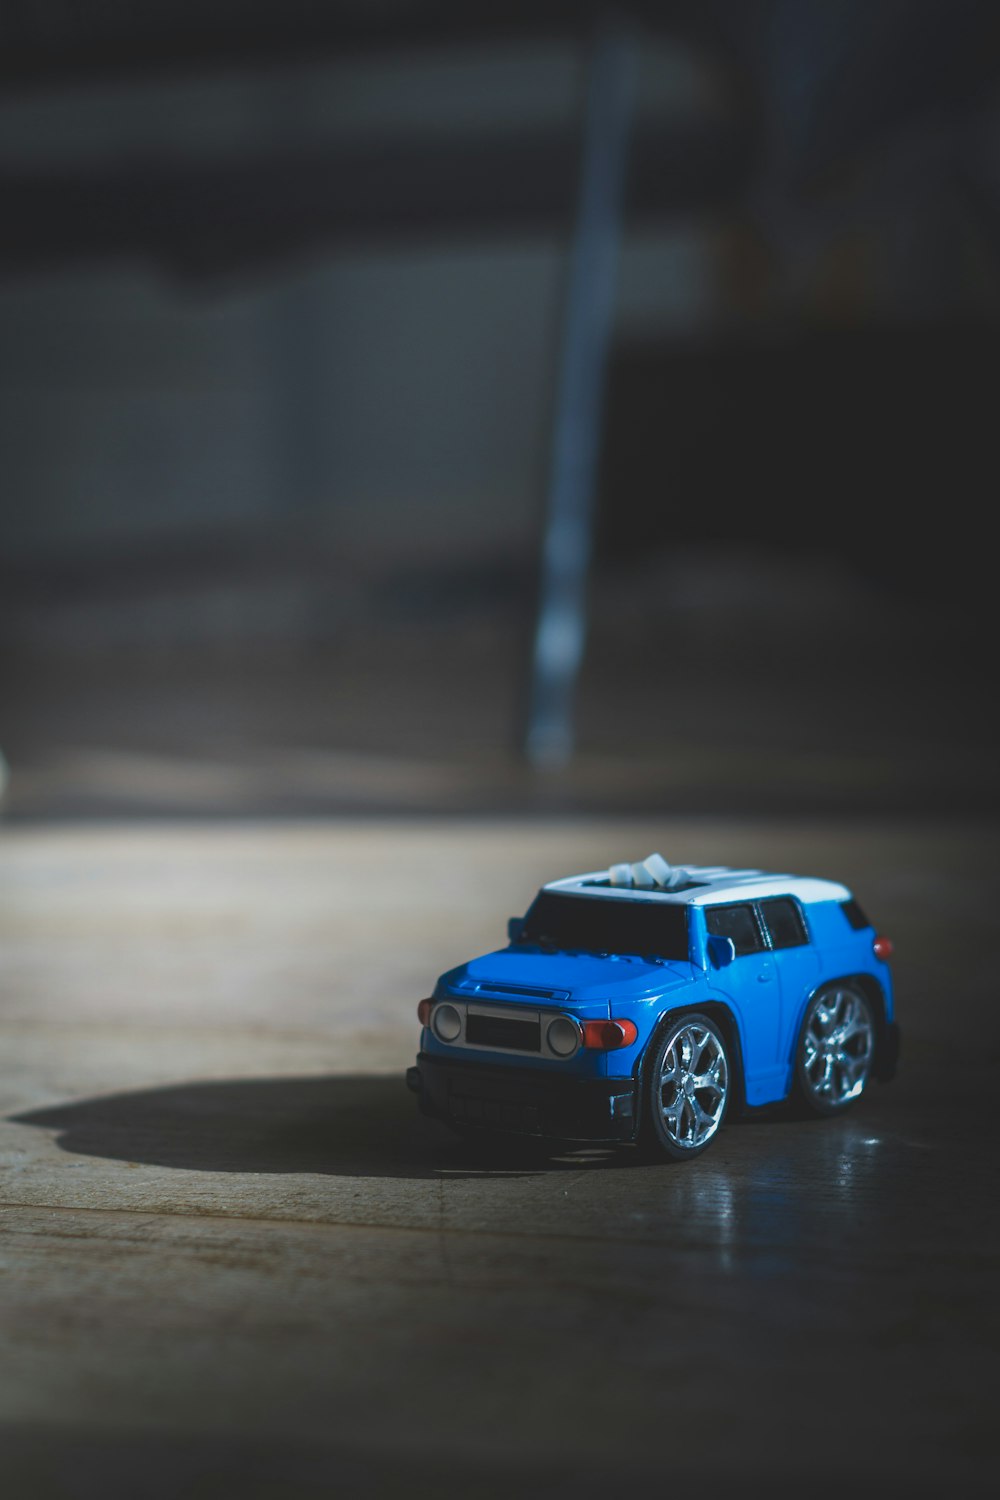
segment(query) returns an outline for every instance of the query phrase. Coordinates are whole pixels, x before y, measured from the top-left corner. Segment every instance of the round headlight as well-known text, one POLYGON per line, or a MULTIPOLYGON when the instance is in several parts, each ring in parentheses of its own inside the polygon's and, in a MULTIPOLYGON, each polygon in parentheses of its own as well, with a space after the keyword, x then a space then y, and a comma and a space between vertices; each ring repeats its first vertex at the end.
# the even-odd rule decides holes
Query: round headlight
POLYGON ((461 1035, 461 1017, 459 1011, 452 1004, 442 1003, 435 1008, 432 1018, 432 1029, 440 1040, 447 1043, 455 1041, 461 1035))
POLYGON ((557 1017, 549 1023, 546 1035, 549 1049, 559 1057, 568 1057, 576 1051, 580 1043, 580 1032, 576 1023, 565 1017, 557 1017))

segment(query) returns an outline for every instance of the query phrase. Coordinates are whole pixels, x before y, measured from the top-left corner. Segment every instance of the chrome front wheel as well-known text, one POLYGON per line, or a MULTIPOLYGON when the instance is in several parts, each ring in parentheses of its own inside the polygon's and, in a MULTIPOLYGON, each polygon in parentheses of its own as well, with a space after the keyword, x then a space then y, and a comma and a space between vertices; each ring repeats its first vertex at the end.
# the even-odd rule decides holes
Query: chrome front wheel
POLYGON ((862 1094, 870 1077, 875 1050, 875 1027, 869 1002, 860 992, 846 985, 835 985, 820 991, 810 1002, 803 1021, 796 1061, 796 1072, 799 1095, 808 1108, 818 1114, 831 1114, 843 1109, 862 1094))
POLYGON ((648 1074, 647 1135, 662 1152, 675 1160, 687 1159, 703 1151, 715 1137, 725 1117, 730 1091, 730 1066, 725 1039, 714 1023, 706 1016, 695 1014, 679 1017, 666 1028, 652 1056, 648 1074))

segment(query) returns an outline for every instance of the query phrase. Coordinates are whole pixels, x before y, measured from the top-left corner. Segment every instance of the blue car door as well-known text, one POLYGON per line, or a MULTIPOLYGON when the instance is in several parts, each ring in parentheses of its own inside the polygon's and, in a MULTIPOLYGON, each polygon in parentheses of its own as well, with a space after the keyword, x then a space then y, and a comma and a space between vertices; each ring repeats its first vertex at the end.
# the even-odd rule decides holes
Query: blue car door
POLYGON ((778 1072, 777 1059, 781 1003, 781 996, 774 957, 767 943, 753 902, 705 907, 707 934, 732 939, 735 952, 733 961, 715 972, 712 983, 727 997, 742 1020, 746 1091, 748 1104, 762 1103, 777 1097, 778 1072))
POLYGON ((819 955, 811 940, 803 913, 797 901, 788 897, 761 900, 756 904, 765 934, 774 955, 781 1001, 777 1061, 786 1070, 785 1090, 791 1084, 790 1071, 794 1058, 799 1023, 807 996, 815 988, 819 974, 819 955))

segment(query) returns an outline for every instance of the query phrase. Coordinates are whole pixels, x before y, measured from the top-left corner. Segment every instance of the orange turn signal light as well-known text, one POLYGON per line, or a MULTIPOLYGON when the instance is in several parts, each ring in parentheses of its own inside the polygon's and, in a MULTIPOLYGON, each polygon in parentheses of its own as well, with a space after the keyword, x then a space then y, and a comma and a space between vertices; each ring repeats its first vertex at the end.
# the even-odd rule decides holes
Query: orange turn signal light
POLYGON ((614 1019, 606 1021, 590 1021, 583 1024, 583 1044, 585 1048, 608 1051, 615 1050, 631 1045, 637 1038, 637 1027, 632 1021, 624 1019, 614 1019))
POLYGON ((431 998, 426 998, 419 1001, 417 1008, 417 1013, 418 1019, 423 1026, 429 1025, 431 1012, 434 1002, 431 998))

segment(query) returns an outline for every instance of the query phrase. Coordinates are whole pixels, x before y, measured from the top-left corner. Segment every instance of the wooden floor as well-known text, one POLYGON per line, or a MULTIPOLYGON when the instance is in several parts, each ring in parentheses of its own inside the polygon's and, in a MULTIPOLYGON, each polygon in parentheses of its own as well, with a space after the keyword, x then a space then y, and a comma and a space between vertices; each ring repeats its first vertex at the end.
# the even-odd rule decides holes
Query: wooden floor
POLYGON ((13 828, 0 837, 0 1492, 11 1500, 75 1497, 613 1494, 994 1494, 998 1287, 996 830, 958 824, 454 821, 13 828), (414 1006, 443 968, 497 944, 540 880, 656 850, 675 860, 758 864, 846 880, 893 940, 905 1067, 845 1119, 805 1124, 779 1115, 728 1126, 709 1154, 686 1167, 641 1164, 629 1148, 549 1155, 522 1149, 476 1153, 419 1117, 401 1079, 418 1037, 414 1006))

